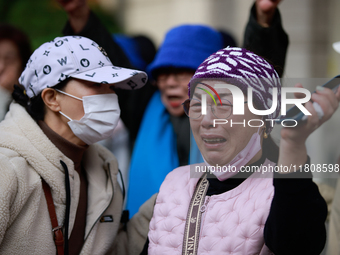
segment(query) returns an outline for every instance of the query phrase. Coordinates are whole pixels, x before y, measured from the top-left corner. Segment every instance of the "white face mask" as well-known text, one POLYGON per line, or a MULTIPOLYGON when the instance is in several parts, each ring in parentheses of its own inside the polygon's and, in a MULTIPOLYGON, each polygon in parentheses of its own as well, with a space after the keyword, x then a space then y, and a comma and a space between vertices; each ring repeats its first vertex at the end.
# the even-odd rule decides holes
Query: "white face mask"
POLYGON ((114 128, 117 126, 119 120, 120 114, 120 110, 117 95, 113 93, 109 94, 101 94, 88 96, 84 96, 82 99, 74 96, 62 91, 56 90, 59 92, 66 95, 79 100, 83 101, 83 106, 85 114, 80 120, 73 120, 69 117, 60 111, 58 112, 71 121, 67 123, 71 129, 76 136, 89 145, 108 138, 112 136, 114 128))

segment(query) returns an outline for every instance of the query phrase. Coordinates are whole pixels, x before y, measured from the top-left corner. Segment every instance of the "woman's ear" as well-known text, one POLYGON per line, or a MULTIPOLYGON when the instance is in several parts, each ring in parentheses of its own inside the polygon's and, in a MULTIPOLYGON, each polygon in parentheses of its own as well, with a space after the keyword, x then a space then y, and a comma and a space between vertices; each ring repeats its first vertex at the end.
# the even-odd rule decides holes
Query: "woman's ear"
POLYGON ((58 112, 60 111, 60 107, 57 95, 58 95, 57 91, 51 88, 47 88, 43 90, 41 95, 42 99, 44 102, 47 108, 54 112, 58 112))

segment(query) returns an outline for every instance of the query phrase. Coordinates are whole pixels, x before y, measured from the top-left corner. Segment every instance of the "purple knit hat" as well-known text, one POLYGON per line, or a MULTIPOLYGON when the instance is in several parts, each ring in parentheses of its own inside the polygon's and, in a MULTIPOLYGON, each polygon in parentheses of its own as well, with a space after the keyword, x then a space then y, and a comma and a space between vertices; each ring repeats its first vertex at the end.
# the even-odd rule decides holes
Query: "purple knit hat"
MULTIPOLYGON (((273 66, 261 57, 243 48, 231 47, 227 47, 216 52, 203 61, 197 69, 189 84, 189 97, 190 95, 190 87, 195 88, 195 85, 200 81, 204 79, 215 79, 225 81, 240 88, 246 96, 248 87, 253 87, 253 99, 255 108, 262 110, 270 109, 272 104, 272 88, 277 87, 278 93, 278 105, 275 111, 263 119, 275 119, 280 115, 281 97, 281 85, 279 77, 273 66)), ((266 131, 268 134, 272 131, 271 122, 266 121, 266 131)))

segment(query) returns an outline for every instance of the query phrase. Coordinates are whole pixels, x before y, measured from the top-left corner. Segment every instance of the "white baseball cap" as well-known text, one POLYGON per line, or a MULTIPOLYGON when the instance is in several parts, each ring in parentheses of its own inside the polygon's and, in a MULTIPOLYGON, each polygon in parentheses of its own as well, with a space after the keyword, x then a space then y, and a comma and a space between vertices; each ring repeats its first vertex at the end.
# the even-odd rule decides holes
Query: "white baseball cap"
POLYGON ((147 74, 142 71, 113 66, 104 49, 100 47, 97 43, 85 37, 77 36, 67 36, 63 37, 56 37, 53 41, 42 44, 31 56, 26 66, 19 79, 20 83, 25 87, 27 95, 31 98, 39 94, 43 89, 54 86, 67 78, 71 77, 88 81, 99 83, 115 84, 116 88, 131 90, 138 89, 145 85, 147 78, 147 74))

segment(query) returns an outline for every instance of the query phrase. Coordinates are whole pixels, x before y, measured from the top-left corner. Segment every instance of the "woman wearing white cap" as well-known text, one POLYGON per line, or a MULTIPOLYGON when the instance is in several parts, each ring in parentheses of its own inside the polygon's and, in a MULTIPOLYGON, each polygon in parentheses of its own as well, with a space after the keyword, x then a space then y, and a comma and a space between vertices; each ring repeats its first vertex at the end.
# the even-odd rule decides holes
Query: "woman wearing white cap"
POLYGON ((116 254, 124 254, 124 242, 118 242, 123 250, 118 250, 117 241, 125 189, 119 186, 119 171, 115 157, 107 150, 95 143, 112 135, 120 114, 117 96, 113 90, 118 87, 124 89, 139 88, 145 84, 147 77, 144 72, 113 66, 105 51, 93 41, 84 37, 67 36, 57 38, 40 46, 31 56, 19 80, 21 85, 16 87, 13 96, 15 102, 11 104, 7 117, 0 125, 0 254, 56 254, 106 254, 110 252, 116 254))

